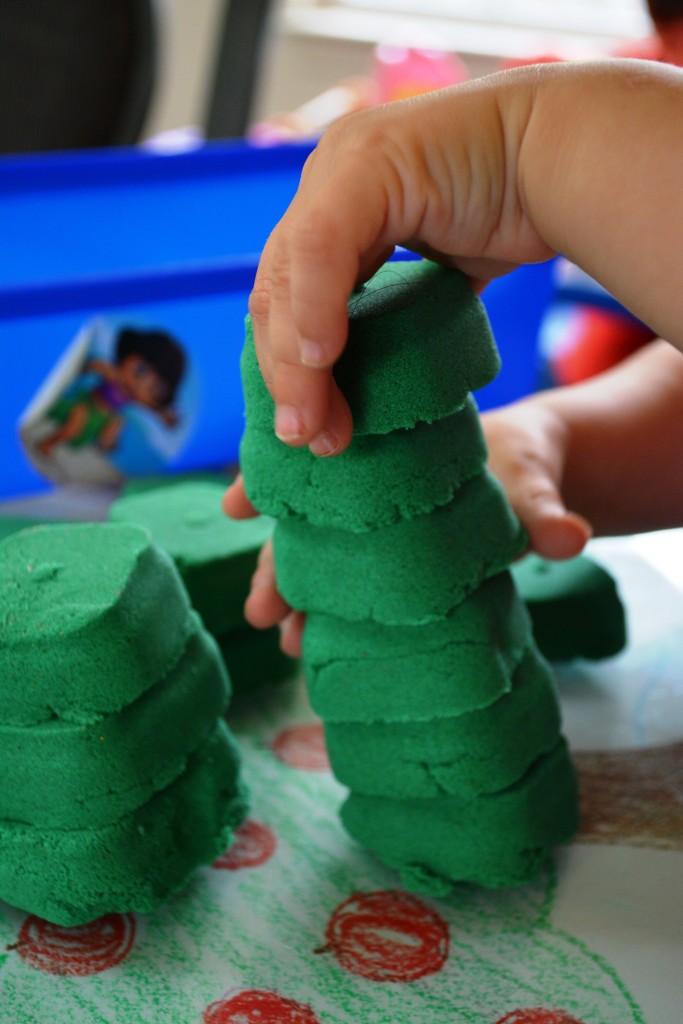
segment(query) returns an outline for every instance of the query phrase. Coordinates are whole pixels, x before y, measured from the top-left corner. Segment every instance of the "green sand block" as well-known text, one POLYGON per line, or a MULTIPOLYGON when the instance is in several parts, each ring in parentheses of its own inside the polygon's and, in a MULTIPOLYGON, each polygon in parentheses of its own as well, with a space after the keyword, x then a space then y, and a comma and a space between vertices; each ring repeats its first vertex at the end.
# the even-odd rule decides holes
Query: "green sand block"
POLYGON ((514 578, 531 615, 535 640, 540 650, 549 660, 565 661, 578 658, 597 660, 613 656, 622 651, 627 641, 626 614, 614 579, 607 570, 586 555, 580 555, 567 561, 551 562, 531 554, 513 567, 514 578))
POLYGON ((128 496, 162 488, 176 486, 180 483, 189 483, 206 482, 221 485, 224 491, 234 479, 236 473, 226 470, 218 470, 214 471, 202 471, 182 473, 169 473, 165 474, 130 478, 123 483, 120 492, 120 496, 128 496))
POLYGON ((214 733, 190 758, 185 772, 147 803, 110 826, 88 829, 40 829, 16 822, 0 821, 0 898, 19 908, 60 925, 71 926, 85 923, 109 912, 152 912, 183 886, 198 866, 211 863, 227 846, 246 813, 246 800, 238 776, 239 753, 224 723, 220 721, 214 733))
POLYGON ((346 462, 320 460, 272 441, 273 404, 258 368, 249 321, 242 362, 247 418, 243 467, 246 490, 257 507, 278 513, 273 541, 279 591, 292 606, 306 613, 304 663, 311 703, 326 727, 333 770, 353 789, 341 812, 345 828, 386 865, 399 871, 404 886, 442 896, 459 880, 494 886, 525 884, 559 843, 569 839, 577 826, 576 776, 559 729, 558 708, 551 673, 535 652, 529 614, 513 587, 509 566, 527 547, 527 538, 499 485, 481 463, 482 435, 471 423, 463 445, 427 444, 423 439, 449 429, 467 401, 467 415, 476 415, 469 393, 497 373, 498 359, 486 316, 461 274, 451 292, 447 271, 421 263, 385 266, 359 296, 350 297, 349 341, 333 372, 354 416, 354 439, 346 462), (454 485, 451 501, 447 497, 448 477, 454 485), (460 466, 482 468, 472 475, 460 466))
POLYGON ((249 584, 261 546, 272 535, 273 523, 264 517, 240 521, 230 520, 223 511, 221 503, 225 488, 222 484, 198 481, 154 489, 120 498, 111 506, 110 519, 115 522, 132 522, 146 527, 157 544, 168 553, 175 563, 188 591, 193 606, 200 614, 207 629, 217 637, 244 624, 243 604, 249 591, 249 584))
POLYGON ((366 533, 325 529, 294 518, 277 522, 274 537, 276 573, 281 594, 293 608, 330 614, 353 620, 372 619, 389 624, 424 624, 446 615, 485 579, 505 569, 525 548, 528 541, 499 484, 487 471, 461 486, 452 502, 427 514, 366 533), (457 551, 457 569, 453 563, 457 551))
POLYGON ((282 683, 292 678, 298 670, 299 661, 286 655, 280 648, 280 630, 276 627, 264 631, 245 626, 216 639, 222 656, 230 677, 234 696, 248 695, 265 686, 282 683))
POLYGON ((35 527, 12 535, 0 543, 0 578, 3 582, 0 599, 0 720, 4 724, 31 725, 57 717, 84 723, 118 710, 139 697, 178 662, 193 628, 188 597, 170 558, 153 544, 147 530, 128 524, 72 524, 35 527))
MULTIPOLYGON (((449 416, 464 404, 468 395, 492 381, 499 371, 500 361, 483 303, 475 296, 465 276, 456 270, 448 270, 426 261, 386 263, 364 287, 349 299, 349 333, 345 350, 333 373, 352 410, 355 434, 382 434, 449 416)), ((272 429, 274 408, 257 363, 250 320, 241 365, 247 420, 254 425, 272 429)))
POLYGON ((157 791, 167 786, 186 769, 188 757, 204 742, 227 707, 230 692, 229 683, 216 644, 196 619, 195 629, 180 660, 167 676, 122 710, 84 726, 56 719, 30 728, 0 724, 0 776, 4 781, 0 794, 0 821, 22 822, 44 828, 92 828, 112 823, 145 803, 157 791))
POLYGON ((483 470, 487 453, 476 407, 471 397, 461 410, 433 424, 419 423, 414 428, 381 435, 355 436, 346 452, 332 458, 318 458, 307 448, 292 448, 277 439, 271 428, 257 428, 247 422, 240 449, 240 462, 251 502, 266 514, 276 517, 301 516, 313 524, 355 531, 369 530, 428 512, 451 501, 460 485, 483 470))
POLYGON ((37 526, 47 525, 46 521, 33 518, 23 517, 0 517, 0 541, 22 530, 37 526))
POLYGON ((304 663, 311 705, 318 715, 327 722, 353 722, 369 724, 389 721, 398 723, 425 722, 433 718, 436 708, 447 717, 485 708, 511 690, 514 671, 526 650, 517 648, 495 649, 484 643, 453 645, 442 651, 415 652, 404 660, 397 656, 371 662, 366 666, 361 661, 332 664, 316 670, 304 663), (387 678, 392 680, 390 693, 385 689, 387 678))
POLYGON ((312 707, 326 722, 373 721, 413 722, 432 720, 436 710, 444 716, 454 716, 486 707, 510 690, 513 672, 532 641, 531 624, 527 610, 518 595, 507 570, 486 581, 446 617, 422 626, 389 626, 370 621, 352 622, 331 615, 308 614, 303 638, 305 670, 312 707), (386 680, 391 680, 390 694, 386 689, 386 680))
MULTIPOLYGON (((447 794, 468 800, 480 793, 492 793, 514 784, 541 754, 549 752, 559 741, 560 715, 551 675, 545 662, 531 650, 514 672, 511 691, 486 708, 453 717, 443 717, 442 707, 435 703, 439 714, 430 720, 410 723, 376 722, 371 725, 325 722, 327 748, 334 774, 340 782, 359 794, 403 799, 436 797, 447 794), (514 742, 500 743, 500 736, 514 737, 514 742)), ((387 671, 383 688, 387 705, 391 704, 393 679, 387 671)), ((416 676, 415 686, 422 684, 416 676)))
POLYGON ((529 882, 548 859, 554 847, 569 840, 577 828, 577 787, 576 776, 564 741, 560 741, 554 750, 538 759, 526 774, 512 786, 498 793, 480 796, 468 801, 449 796, 427 799, 402 800, 351 794, 342 808, 342 820, 349 833, 388 866, 399 871, 402 883, 407 889, 437 896, 445 896, 456 882, 472 882, 492 888, 520 885, 529 882))

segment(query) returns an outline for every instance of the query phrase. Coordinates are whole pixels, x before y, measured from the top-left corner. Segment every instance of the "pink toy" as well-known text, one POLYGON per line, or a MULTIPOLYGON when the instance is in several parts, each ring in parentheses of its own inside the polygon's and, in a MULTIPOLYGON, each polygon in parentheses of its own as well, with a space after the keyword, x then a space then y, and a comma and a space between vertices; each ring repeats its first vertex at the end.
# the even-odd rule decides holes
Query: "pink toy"
POLYGON ((464 64, 456 55, 440 51, 394 46, 381 44, 375 50, 373 68, 375 102, 379 104, 408 98, 465 81, 469 76, 464 64))
POLYGON ((274 115, 266 121, 253 125, 248 134, 250 141, 260 145, 271 145, 294 139, 317 137, 334 121, 347 114, 379 104, 408 98, 466 80, 468 72, 461 60, 452 54, 434 50, 418 49, 380 44, 374 52, 371 74, 349 77, 316 96, 293 111, 274 115))

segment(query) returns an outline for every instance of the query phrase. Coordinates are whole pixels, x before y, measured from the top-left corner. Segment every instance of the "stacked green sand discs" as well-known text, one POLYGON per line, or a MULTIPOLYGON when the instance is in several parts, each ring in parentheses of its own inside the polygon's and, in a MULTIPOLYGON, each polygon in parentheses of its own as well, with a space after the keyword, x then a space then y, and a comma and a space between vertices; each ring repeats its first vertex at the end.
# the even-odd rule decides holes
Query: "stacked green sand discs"
POLYGON ((170 558, 152 543, 148 532, 135 525, 96 523, 42 526, 17 532, 0 543, 1 612, 0 635, 0 899, 61 925, 79 925, 111 911, 151 911, 184 885, 192 871, 221 854, 246 812, 246 797, 239 775, 239 753, 223 719, 231 687, 216 645, 189 604, 185 589, 170 558))
POLYGON ((226 484, 216 480, 197 480, 173 483, 139 492, 125 494, 113 503, 109 513, 111 521, 136 523, 148 529, 154 540, 173 560, 183 580, 193 606, 216 641, 227 666, 235 693, 247 693, 265 683, 276 683, 291 677, 297 662, 281 653, 278 629, 263 631, 252 629, 245 621, 243 608, 260 549, 273 532, 273 521, 265 517, 241 521, 229 520, 222 510, 222 499, 226 484))
POLYGON ((42 521, 26 517, 0 517, 0 540, 23 529, 38 525, 42 525, 42 521))
POLYGON ((458 880, 503 887, 528 881, 556 845, 571 838, 577 825, 576 777, 563 737, 552 675, 534 643, 528 614, 508 568, 526 547, 526 537, 500 488, 485 468, 486 449, 471 391, 489 382, 498 371, 498 356, 484 309, 461 274, 423 262, 387 265, 349 302, 349 338, 335 375, 351 404, 356 431, 349 451, 328 460, 316 458, 306 449, 289 448, 272 437, 273 404, 258 371, 249 322, 242 366, 248 418, 240 455, 247 494, 258 509, 278 518, 274 539, 278 583, 285 600, 306 613, 304 661, 311 703, 324 721, 331 764, 338 779, 352 790, 341 811, 348 832, 399 873, 405 887, 442 895, 458 880))

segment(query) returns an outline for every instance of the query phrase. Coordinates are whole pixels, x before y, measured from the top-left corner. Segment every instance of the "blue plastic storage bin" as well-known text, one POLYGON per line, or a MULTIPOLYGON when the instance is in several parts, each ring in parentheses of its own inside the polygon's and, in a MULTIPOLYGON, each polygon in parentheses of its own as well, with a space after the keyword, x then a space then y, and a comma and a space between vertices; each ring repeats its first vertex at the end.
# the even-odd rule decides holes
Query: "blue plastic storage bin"
POLYGON ((537 342, 541 321, 554 295, 555 285, 553 273, 554 260, 540 264, 524 266, 489 284, 482 295, 501 356, 502 368, 497 378, 476 395, 478 406, 482 411, 504 405, 538 389, 541 373, 537 342))
MULTIPOLYGON (((59 389, 55 374, 79 379, 82 391, 93 383, 75 372, 90 358, 111 359, 117 335, 128 326, 142 332, 165 332, 177 341, 187 356, 174 410, 179 424, 170 430, 147 408, 133 409, 106 460, 124 475, 222 465, 236 459, 243 409, 238 367, 247 302, 262 245, 294 194, 310 145, 260 149, 234 143, 215 145, 175 156, 128 151, 2 159, 0 163, 0 368, 3 398, 0 408, 0 496, 25 494, 46 486, 43 472, 56 480, 68 479, 70 470, 42 457, 28 459, 24 425, 42 404, 43 419, 59 389)), ((95 466, 84 472, 101 482, 108 480, 95 466)))
MULTIPOLYGON (((76 477, 102 482, 129 475, 220 466, 236 460, 243 410, 238 363, 248 298, 262 245, 294 194, 310 145, 256 148, 240 143, 210 145, 188 153, 164 156, 136 150, 0 159, 0 380, 0 497, 23 495, 46 487, 46 478, 58 481, 76 477), (113 385, 107 392, 107 430, 116 433, 116 444, 101 457, 73 441, 62 463, 55 456, 68 446, 50 447, 50 438, 87 405, 90 431, 97 431, 103 393, 95 388, 94 365, 113 364, 121 335, 131 329, 138 334, 164 334, 184 352, 183 370, 168 406, 127 408, 123 417, 113 385)), ((532 390, 535 382, 535 333, 550 284, 546 267, 526 269, 490 286, 485 295, 505 366, 499 379, 477 396, 483 409, 532 390)))

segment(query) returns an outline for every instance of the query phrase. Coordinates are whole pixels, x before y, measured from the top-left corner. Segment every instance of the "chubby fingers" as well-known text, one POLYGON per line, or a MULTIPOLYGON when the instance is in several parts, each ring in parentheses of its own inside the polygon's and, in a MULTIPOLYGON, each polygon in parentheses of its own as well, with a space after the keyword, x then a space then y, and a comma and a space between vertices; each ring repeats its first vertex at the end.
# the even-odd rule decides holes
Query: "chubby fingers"
POLYGON ((245 603, 245 616, 250 624, 256 628, 263 629, 269 628, 282 622, 291 611, 290 606, 279 593, 276 587, 272 541, 268 541, 263 547, 260 553, 256 569, 252 578, 250 592, 245 603))
POLYGON ((555 560, 561 560, 574 557, 582 551, 592 534, 591 526, 582 516, 567 510, 558 491, 545 480, 532 481, 528 478, 522 489, 510 493, 510 500, 529 536, 531 549, 544 558, 555 560))
POLYGON ((561 482, 564 465, 565 441, 561 423, 539 403, 532 401, 486 414, 481 419, 489 450, 489 468, 502 484, 513 508, 528 533, 531 550, 548 559, 561 560, 579 555, 592 534, 592 527, 584 517, 567 509, 561 493, 561 482))
MULTIPOLYGON (((269 628, 284 621, 292 611, 287 602, 282 598, 277 589, 276 583, 272 540, 268 540, 261 549, 250 585, 250 592, 245 603, 245 616, 248 622, 256 628, 269 628)), ((223 507, 226 514, 235 519, 250 518, 258 514, 246 495, 242 476, 239 474, 227 490, 223 498, 223 507)))
MULTIPOLYGON (((302 613, 293 610, 278 592, 276 583, 272 541, 268 541, 261 550, 245 604, 245 618, 254 628, 265 629, 278 625, 280 629, 280 646, 285 653, 295 658, 301 657, 303 632, 305 617, 302 613)), ((258 514, 246 495, 242 477, 240 473, 223 495, 223 508, 227 515, 236 519, 250 518, 258 514)))
POLYGON ((302 649, 303 633, 305 622, 305 615, 300 612, 292 610, 280 624, 280 646, 284 653, 294 658, 300 658, 302 655, 302 649))
POLYGON ((368 161, 368 148, 353 139, 364 138, 363 120, 358 133, 346 128, 340 136, 333 126, 306 163, 298 193, 264 248, 249 304, 257 356, 264 380, 275 402, 275 432, 282 441, 295 446, 309 445, 317 454, 333 454, 347 447, 352 435, 351 413, 333 378, 331 369, 345 347, 348 329, 348 299, 356 284, 367 279, 388 257, 399 239, 388 224, 390 199, 384 186, 387 172, 368 161))
POLYGON ((300 657, 305 616, 301 613, 293 610, 279 593, 276 584, 272 541, 268 541, 261 550, 256 570, 252 578, 250 592, 245 603, 245 616, 250 625, 259 629, 267 629, 277 625, 280 629, 281 637, 280 644, 283 651, 293 657, 300 657))
POLYGON ((355 269, 332 277, 322 266, 323 258, 314 259, 312 267, 308 252, 297 245, 282 228, 284 238, 275 233, 263 253, 249 305, 254 331, 254 341, 262 374, 275 403, 274 431, 280 440, 293 446, 309 445, 316 454, 334 454, 345 449, 350 442, 353 428, 350 410, 332 375, 332 365, 343 349, 346 340, 348 296, 353 289, 356 273, 355 269), (318 310, 311 316, 309 296, 312 286, 315 290, 318 310))
POLYGON ((331 367, 306 366, 302 359, 300 335, 293 317, 288 285, 274 272, 267 247, 262 256, 254 288, 250 297, 249 307, 254 331, 254 341, 262 375, 275 403, 274 431, 280 440, 293 446, 307 445, 322 433, 335 440, 329 447, 340 450, 348 444, 352 428, 350 412, 333 379, 331 367))
POLYGON ((247 497, 245 489, 242 475, 238 474, 235 479, 229 486, 223 496, 222 503, 223 510, 229 518, 238 519, 246 519, 255 517, 259 514, 247 497))

